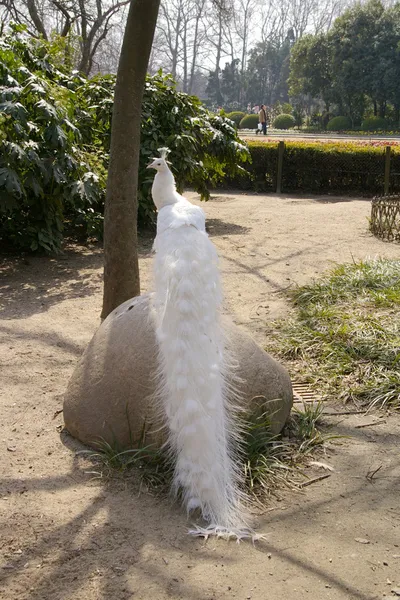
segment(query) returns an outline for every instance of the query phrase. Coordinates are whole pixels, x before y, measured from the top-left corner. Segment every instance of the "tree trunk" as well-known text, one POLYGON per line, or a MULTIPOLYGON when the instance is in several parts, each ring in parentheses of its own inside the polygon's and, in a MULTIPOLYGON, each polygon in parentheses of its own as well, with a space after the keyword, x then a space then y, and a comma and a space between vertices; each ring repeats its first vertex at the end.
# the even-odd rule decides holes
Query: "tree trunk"
POLYGON ((244 75, 246 67, 247 48, 248 40, 248 15, 249 1, 247 3, 244 14, 243 32, 242 53, 241 61, 240 82, 238 98, 239 103, 244 103, 244 75))
POLYGON ((223 28, 222 15, 219 15, 219 25, 218 42, 217 46, 216 65, 215 73, 216 77, 216 96, 217 104, 220 105, 223 103, 223 100, 220 88, 220 65, 222 50, 222 42, 223 28))
POLYGON ((38 12, 37 7, 34 0, 27 0, 27 7, 31 18, 36 28, 46 41, 48 40, 47 32, 41 19, 38 12))
POLYGON ((196 66, 197 55, 199 43, 198 44, 199 32, 199 27, 200 21, 203 11, 204 4, 204 0, 202 0, 199 6, 197 15, 196 16, 194 35, 193 46, 193 53, 190 71, 190 76, 188 88, 188 93, 191 94, 193 90, 194 78, 196 66))
POLYGON ((400 116, 400 105, 396 103, 394 105, 395 114, 395 118, 396 128, 399 126, 400 116))
POLYGON ((184 24, 183 35, 183 41, 182 39, 183 47, 183 92, 187 93, 188 89, 188 62, 187 39, 187 22, 186 20, 184 24))
POLYGON ((159 8, 160 0, 131 0, 119 63, 115 91, 111 136, 110 162, 108 174, 104 221, 104 284, 103 307, 101 317, 103 319, 120 304, 130 298, 140 294, 140 285, 137 248, 137 195, 141 124, 141 109, 145 79, 159 8))
POLYGON ((176 80, 177 72, 178 61, 179 47, 179 42, 181 23, 181 2, 179 5, 176 25, 175 38, 174 46, 172 54, 172 59, 171 74, 174 80, 176 80))

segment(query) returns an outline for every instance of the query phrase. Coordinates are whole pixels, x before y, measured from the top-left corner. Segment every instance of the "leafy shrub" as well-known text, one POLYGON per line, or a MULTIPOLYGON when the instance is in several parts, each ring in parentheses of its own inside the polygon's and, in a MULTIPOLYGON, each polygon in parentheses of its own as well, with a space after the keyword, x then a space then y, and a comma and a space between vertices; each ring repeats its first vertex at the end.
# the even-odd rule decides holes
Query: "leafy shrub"
POLYGON ((239 111, 234 111, 229 113, 228 114, 227 112, 226 117, 231 120, 235 123, 236 127, 239 127, 239 125, 241 121, 246 114, 246 113, 239 111))
MULTIPOLYGON (((84 234, 101 236, 109 150, 115 76, 101 76, 89 80, 76 74, 70 75, 51 64, 51 44, 28 37, 22 27, 14 27, 12 33, 0 40, 0 240, 16 249, 56 251, 61 247, 64 226, 84 234)), ((140 224, 154 221, 155 211, 151 196, 152 174, 146 169, 149 159, 157 154, 157 147, 168 146, 171 150, 170 158, 179 188, 190 183, 206 200, 209 194, 208 185, 215 185, 227 175, 234 176, 241 172, 240 164, 250 159, 248 149, 239 139, 231 121, 221 116, 211 115, 197 98, 177 92, 173 80, 160 74, 147 78, 143 102, 138 195, 140 224)))
POLYGON ((240 121, 239 128, 242 129, 256 129, 258 125, 259 121, 259 118, 257 114, 248 114, 240 121))
POLYGON ((364 119, 361 125, 361 130, 366 131, 372 131, 387 130, 388 124, 385 118, 380 117, 376 116, 373 116, 368 118, 364 119))
POLYGON ((293 113, 293 108, 291 104, 287 103, 283 103, 281 107, 282 109, 282 113, 285 114, 289 114, 289 115, 293 113))
POLYGON ((0 240, 6 245, 11 245, 18 249, 56 251, 61 245, 65 206, 72 205, 83 214, 101 195, 97 175, 91 171, 83 152, 79 150, 80 134, 77 128, 70 120, 70 114, 67 107, 72 93, 67 88, 63 88, 63 98, 57 98, 57 92, 50 77, 59 75, 43 57, 41 65, 35 52, 41 46, 33 40, 27 43, 21 35, 21 28, 16 28, 13 37, 3 38, 0 43, 0 115, 2 119, 0 145, 0 240), (33 69, 38 66, 47 70, 49 77, 44 77, 33 69), (24 63, 30 64, 30 71, 24 63))
MULTIPOLYGON (((285 141, 282 189, 286 192, 299 192, 361 194, 372 196, 383 191, 384 181, 385 149, 381 146, 364 145, 356 143, 285 141)), ((275 191, 278 159, 278 142, 266 142, 249 142, 249 149, 253 162, 247 167, 250 177, 246 180, 233 179, 229 182, 229 186, 264 191, 275 191)), ((391 163, 395 179, 400 171, 400 147, 392 146, 391 163)), ((400 182, 392 180, 396 186, 400 182)))
POLYGON ((273 126, 277 129, 286 130, 294 127, 296 123, 295 119, 292 115, 288 114, 279 114, 275 119, 273 123, 273 126))
POLYGON ((352 123, 350 118, 345 116, 337 116, 329 120, 326 127, 327 130, 335 132, 336 131, 343 131, 350 130, 352 127, 352 123))
POLYGON ((148 222, 156 215, 151 196, 151 187, 154 175, 146 168, 149 158, 157 154, 157 148, 167 146, 172 150, 169 157, 179 190, 189 184, 207 200, 209 196, 209 186, 214 186, 223 181, 226 176, 240 175, 242 169, 239 163, 248 161, 250 157, 248 149, 238 137, 235 129, 227 118, 210 114, 202 105, 199 99, 176 91, 171 77, 159 74, 147 80, 142 107, 141 155, 139 173, 139 222, 148 222))
POLYGON ((295 126, 300 127, 303 125, 304 118, 303 113, 303 111, 299 108, 297 107, 293 109, 293 116, 295 120, 295 126))

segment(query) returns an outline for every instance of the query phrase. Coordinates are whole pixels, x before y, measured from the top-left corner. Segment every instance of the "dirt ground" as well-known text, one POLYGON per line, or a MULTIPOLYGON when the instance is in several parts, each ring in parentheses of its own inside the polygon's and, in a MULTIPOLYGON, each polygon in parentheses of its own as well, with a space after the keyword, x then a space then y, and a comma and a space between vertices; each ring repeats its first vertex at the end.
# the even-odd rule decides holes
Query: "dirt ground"
MULTIPOLYGON (((280 501, 272 500, 258 520, 260 532, 266 533, 266 540, 255 544, 193 539, 186 535, 188 522, 179 507, 138 488, 132 478, 114 479, 108 483, 93 479, 88 462, 74 452, 80 446, 62 431, 62 414, 54 415, 62 406, 62 397, 69 378, 81 354, 99 323, 102 279, 102 256, 100 248, 71 247, 59 258, 4 259, 0 288, 4 307, 0 324, 1 404, 1 488, 0 492, 1 600, 164 600, 168 599, 201 600, 304 600, 378 600, 400 594, 400 463, 399 459, 400 415, 385 413, 365 416, 351 415, 330 418, 336 432, 348 436, 328 445, 323 460, 334 468, 330 477, 298 492, 285 492, 280 501), (374 422, 374 426, 356 427, 374 422)), ((209 230, 221 256, 227 307, 237 323, 250 331, 261 345, 265 339, 266 322, 285 315, 288 309, 282 291, 290 285, 307 282, 334 263, 376 256, 399 257, 399 246, 375 240, 367 231, 369 201, 339 198, 220 194, 205 205, 209 230)), ((150 287, 151 240, 148 236, 141 240, 140 256, 143 292, 150 287)))

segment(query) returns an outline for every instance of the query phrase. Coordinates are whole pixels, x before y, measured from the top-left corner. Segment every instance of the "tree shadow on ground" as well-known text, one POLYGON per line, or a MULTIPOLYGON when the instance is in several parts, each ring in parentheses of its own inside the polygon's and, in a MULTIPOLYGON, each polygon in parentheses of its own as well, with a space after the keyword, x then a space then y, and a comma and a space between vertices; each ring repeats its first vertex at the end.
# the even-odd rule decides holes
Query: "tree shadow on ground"
POLYGON ((213 218, 215 219, 206 219, 206 230, 210 237, 226 235, 243 235, 250 232, 251 228, 239 225, 239 224, 227 222, 221 219, 213 218))
MULTIPOLYGON (((0 287, 0 307, 2 319, 19 319, 28 317, 34 314, 47 311, 54 305, 65 300, 90 296, 101 292, 103 280, 103 248, 98 244, 89 246, 67 245, 63 254, 55 256, 4 256, 0 258, 0 270, 1 274, 0 287)), ((146 231, 139 236, 138 252, 140 258, 151 257, 154 232, 146 231)))
POLYGON ((330 195, 322 196, 318 196, 310 195, 309 198, 311 202, 322 204, 348 203, 351 202, 362 202, 371 203, 372 197, 358 197, 336 196, 328 196, 330 195))
MULTIPOLYGON (((53 331, 45 331, 42 329, 38 332, 28 332, 22 329, 18 329, 15 324, 10 325, 4 324, 6 325, 0 325, 0 331, 1 337, 4 343, 8 342, 13 343, 17 340, 22 339, 27 342, 38 342, 51 348, 56 347, 60 348, 68 354, 78 357, 82 354, 83 349, 80 345, 53 331)), ((32 350, 26 350, 25 353, 31 354, 32 350)))
POLYGON ((287 263, 290 259, 297 258, 308 253, 310 251, 315 251, 316 248, 320 247, 325 249, 336 244, 334 242, 330 244, 319 242, 321 243, 314 243, 304 248, 290 252, 276 258, 271 257, 265 260, 265 256, 261 255, 259 257, 264 259, 264 263, 256 266, 247 264, 244 261, 227 254, 223 254, 223 259, 238 267, 237 274, 246 273, 253 276, 263 283, 273 287, 276 292, 284 291, 294 283, 288 284, 286 279, 285 283, 273 280, 272 276, 268 272, 268 268, 279 263, 287 263))
MULTIPOLYGON (((33 600, 69 600, 89 596, 98 600, 126 600, 137 597, 148 598, 170 597, 197 600, 215 597, 213 578, 191 574, 190 565, 201 563, 211 569, 221 552, 225 567, 242 568, 243 552, 234 544, 222 541, 214 543, 217 553, 202 541, 191 538, 185 534, 186 522, 181 510, 162 497, 155 496, 147 492, 141 493, 134 475, 101 483, 90 482, 90 464, 75 453, 70 472, 60 475, 35 478, 4 479, 1 483, 3 494, 8 496, 11 505, 11 490, 17 499, 34 493, 58 494, 61 513, 55 524, 51 514, 31 516, 31 535, 24 545, 22 555, 17 553, 10 557, 3 571, 2 582, 7 597, 17 597, 16 587, 23 591, 30 587, 29 597, 33 600), (64 492, 88 488, 95 486, 97 494, 75 510, 70 512, 64 492), (70 519, 68 512, 75 513, 70 519)), ((371 503, 378 501, 383 503, 387 492, 393 493, 398 486, 398 478, 383 480, 383 488, 373 486, 364 478, 345 490, 338 486, 320 500, 315 500, 269 516, 262 524, 267 527, 287 521, 291 528, 300 529, 306 536, 318 511, 329 506, 331 512, 339 514, 345 502, 351 502, 356 496, 358 511, 371 511, 371 503)), ((288 541, 276 536, 277 542, 258 541, 253 548, 249 544, 244 553, 262 553, 280 558, 282 568, 294 568, 310 578, 309 586, 323 585, 333 588, 345 597, 361 600, 373 600, 377 595, 365 593, 356 588, 349 572, 347 577, 315 564, 315 557, 302 551, 300 545, 297 553, 286 547, 288 541)), ((3 521, 2 531, 5 538, 14 536, 12 515, 3 521)), ((73 452, 83 447, 64 432, 61 440, 73 452)), ((385 544, 395 543, 397 539, 394 531, 385 533, 385 544)), ((350 457, 348 473, 359 469, 360 463, 350 457)), ((340 535, 340 529, 329 530, 329 536, 340 535)), ((29 515, 29 504, 23 510, 29 515)), ((337 548, 342 544, 338 538, 337 548)), ((17 509, 24 505, 19 502, 17 509)))

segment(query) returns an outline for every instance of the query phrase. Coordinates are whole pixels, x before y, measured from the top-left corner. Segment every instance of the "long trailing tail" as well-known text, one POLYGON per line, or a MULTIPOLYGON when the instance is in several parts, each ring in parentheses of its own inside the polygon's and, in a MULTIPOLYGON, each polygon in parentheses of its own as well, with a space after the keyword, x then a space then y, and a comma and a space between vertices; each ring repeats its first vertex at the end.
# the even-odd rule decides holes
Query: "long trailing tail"
POLYGON ((235 425, 232 407, 227 405, 230 386, 228 381, 229 367, 225 353, 223 331, 220 322, 221 292, 217 253, 206 232, 189 225, 168 229, 158 236, 155 243, 156 255, 154 268, 155 280, 155 292, 153 304, 160 355, 160 395, 168 428, 168 446, 175 464, 174 489, 180 492, 188 512, 199 509, 208 526, 190 531, 197 536, 213 534, 223 537, 253 537, 244 520, 240 484, 240 476, 235 455, 237 426, 235 425))

